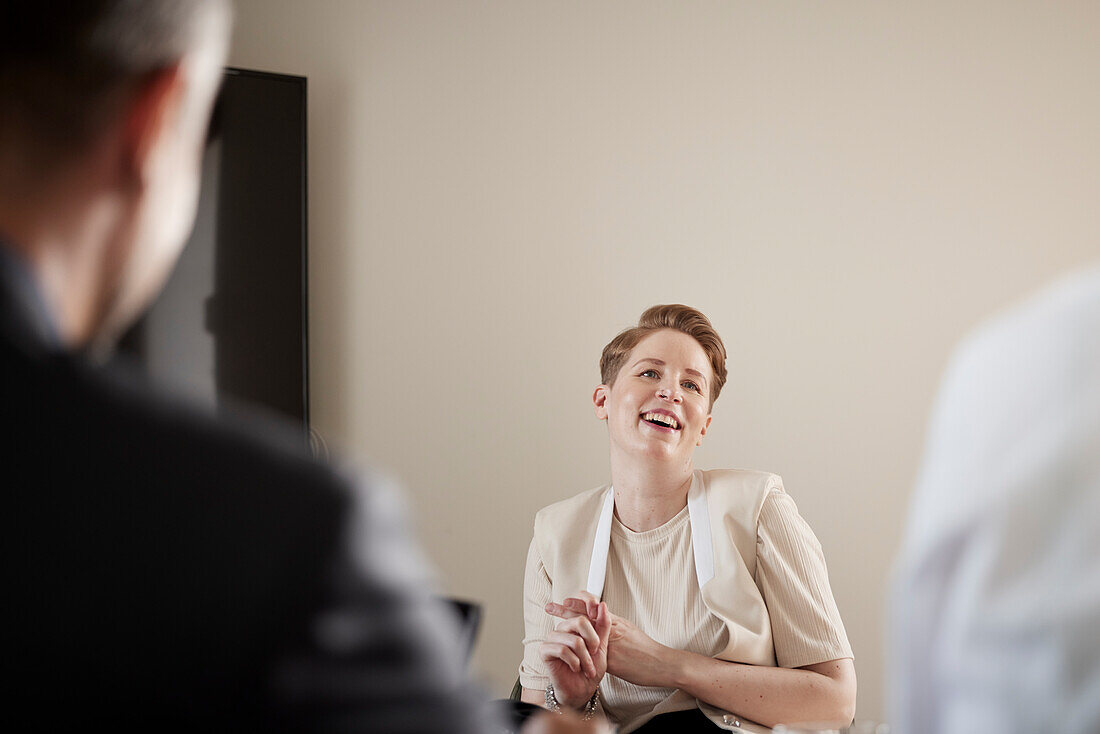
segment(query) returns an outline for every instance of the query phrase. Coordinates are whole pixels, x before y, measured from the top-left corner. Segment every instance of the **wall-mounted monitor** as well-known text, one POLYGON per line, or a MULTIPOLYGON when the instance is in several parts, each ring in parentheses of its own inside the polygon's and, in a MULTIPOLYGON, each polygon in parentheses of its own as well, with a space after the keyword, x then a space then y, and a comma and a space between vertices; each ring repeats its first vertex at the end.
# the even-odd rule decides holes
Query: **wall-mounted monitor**
POLYGON ((201 194, 194 231, 163 293, 122 341, 121 351, 138 359, 156 380, 173 384, 215 407, 242 401, 268 408, 308 427, 309 403, 308 395, 306 78, 231 68, 227 69, 215 114, 215 133, 205 155, 201 194))

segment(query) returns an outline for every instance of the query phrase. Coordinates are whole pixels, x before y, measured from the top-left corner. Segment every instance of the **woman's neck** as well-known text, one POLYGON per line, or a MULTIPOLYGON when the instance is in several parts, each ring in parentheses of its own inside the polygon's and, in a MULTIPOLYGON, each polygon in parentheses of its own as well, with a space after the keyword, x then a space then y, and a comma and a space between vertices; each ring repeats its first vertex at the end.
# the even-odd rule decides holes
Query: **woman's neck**
POLYGON ((612 484, 614 488, 615 512, 620 522, 632 531, 641 532, 659 527, 679 513, 687 505, 687 496, 692 480, 692 466, 680 467, 675 471, 634 470, 615 467, 613 461, 612 472, 612 484))

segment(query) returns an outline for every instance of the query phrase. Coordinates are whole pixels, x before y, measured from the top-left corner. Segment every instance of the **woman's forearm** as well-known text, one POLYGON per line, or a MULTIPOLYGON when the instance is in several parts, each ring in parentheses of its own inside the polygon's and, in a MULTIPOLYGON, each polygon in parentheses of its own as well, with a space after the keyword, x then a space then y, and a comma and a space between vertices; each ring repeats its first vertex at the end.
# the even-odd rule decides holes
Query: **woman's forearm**
POLYGON ((855 677, 851 661, 846 659, 795 669, 732 663, 684 651, 670 650, 668 665, 668 686, 678 688, 711 705, 740 715, 766 726, 787 723, 812 722, 834 725, 838 728, 849 725, 854 715, 855 699, 855 677))
MULTIPOLYGON (((835 728, 847 726, 854 716, 856 687, 854 666, 851 658, 842 658, 794 669, 733 663, 671 648, 654 640, 629 621, 613 615, 606 661, 606 672, 642 687, 677 688, 704 702, 767 726, 783 723, 808 723, 827 724, 835 728)), ((592 601, 567 599, 564 607, 563 618, 579 616, 592 601)))

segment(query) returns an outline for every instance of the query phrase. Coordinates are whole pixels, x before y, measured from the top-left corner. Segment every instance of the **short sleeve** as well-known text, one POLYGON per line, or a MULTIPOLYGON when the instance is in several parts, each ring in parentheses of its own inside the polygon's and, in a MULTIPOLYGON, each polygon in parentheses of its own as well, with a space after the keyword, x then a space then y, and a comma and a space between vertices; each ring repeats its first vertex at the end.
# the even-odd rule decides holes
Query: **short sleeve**
POLYGON ((544 567, 536 542, 532 539, 527 558, 524 583, 524 613, 525 633, 523 641, 524 650, 523 659, 519 669, 519 678, 523 687, 539 690, 544 689, 549 681, 547 668, 539 656, 539 646, 553 629, 554 618, 545 612, 545 606, 551 599, 552 584, 544 567))
POLYGON ((794 668, 842 658, 852 658, 853 654, 829 583, 826 565, 820 543, 806 522, 799 514, 793 499, 784 492, 777 490, 769 493, 763 504, 758 521, 756 582, 764 597, 769 614, 777 663, 780 667, 794 668))

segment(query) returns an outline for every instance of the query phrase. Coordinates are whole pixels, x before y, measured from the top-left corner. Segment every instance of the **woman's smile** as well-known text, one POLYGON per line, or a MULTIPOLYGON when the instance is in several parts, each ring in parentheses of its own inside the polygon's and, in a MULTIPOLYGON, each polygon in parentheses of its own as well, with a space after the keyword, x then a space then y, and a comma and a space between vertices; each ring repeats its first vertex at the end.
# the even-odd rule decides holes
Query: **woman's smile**
POLYGON ((658 430, 666 432, 675 432, 681 430, 681 422, 673 413, 663 410, 654 410, 641 413, 641 417, 642 421, 658 430))

